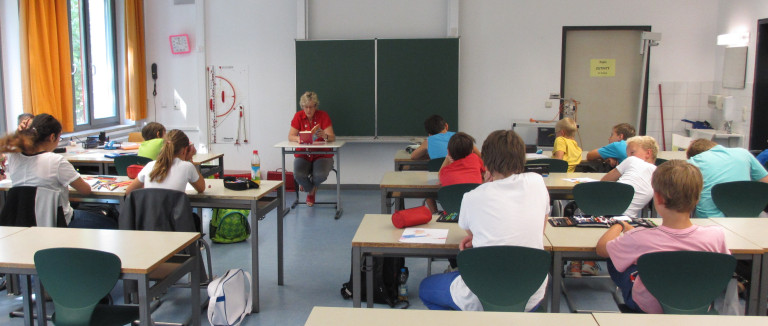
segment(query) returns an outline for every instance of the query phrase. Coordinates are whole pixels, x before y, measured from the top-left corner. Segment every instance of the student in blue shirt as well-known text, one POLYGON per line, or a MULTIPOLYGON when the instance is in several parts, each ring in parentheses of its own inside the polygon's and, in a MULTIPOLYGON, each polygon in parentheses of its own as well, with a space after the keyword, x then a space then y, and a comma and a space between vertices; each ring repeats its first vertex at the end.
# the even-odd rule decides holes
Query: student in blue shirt
POLYGON ((768 183, 768 173, 765 169, 751 153, 742 148, 726 148, 708 139, 695 139, 689 146, 686 152, 688 162, 699 168, 703 177, 703 187, 700 199, 696 207, 695 217, 724 217, 723 213, 716 207, 711 195, 711 191, 714 185, 721 183, 735 181, 759 181, 768 183))
POLYGON ((609 138, 609 144, 601 148, 592 150, 587 153, 587 161, 605 160, 611 167, 615 167, 625 159, 627 158, 626 147, 626 140, 635 136, 636 133, 634 127, 627 123, 620 123, 613 127, 611 135, 609 138))
POLYGON ((420 146, 411 153, 411 159, 433 159, 445 157, 447 156, 447 146, 449 139, 456 133, 448 131, 449 125, 440 115, 432 115, 425 120, 424 124, 428 137, 420 146))

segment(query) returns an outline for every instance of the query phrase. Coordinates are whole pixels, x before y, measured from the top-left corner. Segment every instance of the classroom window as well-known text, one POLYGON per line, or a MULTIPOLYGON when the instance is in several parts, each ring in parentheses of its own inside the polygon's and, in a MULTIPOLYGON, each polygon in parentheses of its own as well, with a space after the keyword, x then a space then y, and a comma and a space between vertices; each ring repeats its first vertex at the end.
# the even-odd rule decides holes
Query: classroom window
POLYGON ((85 130, 119 124, 118 110, 117 71, 115 20, 114 0, 69 0, 69 9, 72 57, 73 107, 75 130, 85 130))

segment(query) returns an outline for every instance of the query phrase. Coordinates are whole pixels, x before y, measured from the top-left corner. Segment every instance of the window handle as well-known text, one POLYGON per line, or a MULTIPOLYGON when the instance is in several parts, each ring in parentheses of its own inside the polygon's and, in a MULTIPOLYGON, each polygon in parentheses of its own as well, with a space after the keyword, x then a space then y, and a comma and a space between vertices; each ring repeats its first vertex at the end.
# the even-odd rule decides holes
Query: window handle
POLYGON ((72 66, 71 74, 74 75, 77 73, 78 69, 78 65, 75 63, 73 63, 72 66))

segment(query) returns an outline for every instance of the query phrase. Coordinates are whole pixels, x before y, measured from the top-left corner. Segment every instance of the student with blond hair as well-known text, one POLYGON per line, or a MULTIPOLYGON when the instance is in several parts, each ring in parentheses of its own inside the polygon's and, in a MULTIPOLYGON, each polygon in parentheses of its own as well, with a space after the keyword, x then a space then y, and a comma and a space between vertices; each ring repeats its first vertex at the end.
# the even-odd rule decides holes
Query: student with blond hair
POLYGON ((552 153, 552 158, 564 160, 568 162, 568 168, 567 172, 571 173, 575 171, 576 166, 582 162, 582 150, 574 138, 577 128, 576 123, 570 118, 566 117, 558 121, 555 126, 556 137, 552 153))
POLYGON ((641 210, 652 200, 653 193, 653 189, 651 185, 651 178, 656 168, 655 161, 658 154, 659 147, 655 139, 650 136, 637 136, 627 139, 627 158, 615 168, 606 174, 601 181, 615 181, 629 185, 634 188, 634 196, 630 205, 623 214, 632 217, 640 217, 641 210))

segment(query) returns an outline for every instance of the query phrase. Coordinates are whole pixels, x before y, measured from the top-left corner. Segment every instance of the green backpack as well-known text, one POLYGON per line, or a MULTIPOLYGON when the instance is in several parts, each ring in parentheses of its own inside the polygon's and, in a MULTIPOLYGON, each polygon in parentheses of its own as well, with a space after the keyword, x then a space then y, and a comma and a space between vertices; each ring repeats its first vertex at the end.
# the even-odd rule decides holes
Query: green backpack
POLYGON ((213 242, 220 243, 232 243, 247 240, 251 232, 250 225, 246 217, 250 214, 250 210, 224 209, 214 209, 212 217, 209 226, 210 234, 210 238, 213 242))

